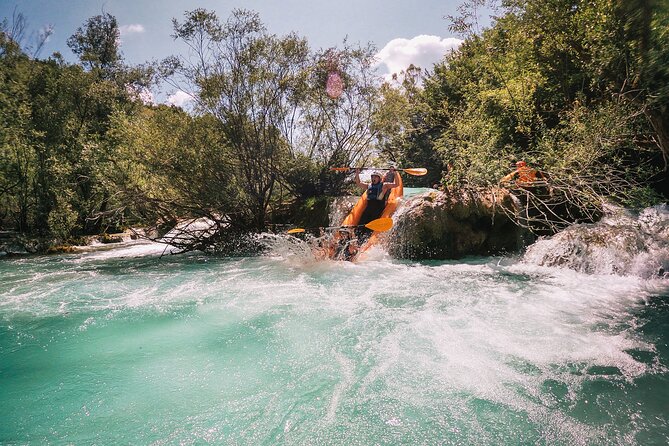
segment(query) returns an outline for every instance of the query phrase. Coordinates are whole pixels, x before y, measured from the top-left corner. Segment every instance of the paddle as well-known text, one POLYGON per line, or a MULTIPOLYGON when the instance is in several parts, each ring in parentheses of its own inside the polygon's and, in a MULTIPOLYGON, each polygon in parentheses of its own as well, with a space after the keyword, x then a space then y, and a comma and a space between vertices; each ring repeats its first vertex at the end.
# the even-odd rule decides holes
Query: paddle
MULTIPOLYGON (((397 168, 394 170, 402 171, 414 176, 424 176, 428 172, 426 168, 397 168)), ((354 170, 356 168, 348 167, 335 167, 330 169, 331 171, 346 172, 350 170, 354 170)), ((390 170, 390 168, 381 168, 361 167, 360 169, 386 170, 390 170)))
MULTIPOLYGON (((391 218, 379 218, 368 223, 364 225, 351 225, 345 226, 325 227, 322 229, 332 229, 349 228, 362 227, 363 226, 373 231, 381 232, 386 231, 392 228, 393 222, 391 218)), ((301 233, 305 232, 308 229, 319 229, 317 228, 295 228, 287 231, 288 234, 301 233)))

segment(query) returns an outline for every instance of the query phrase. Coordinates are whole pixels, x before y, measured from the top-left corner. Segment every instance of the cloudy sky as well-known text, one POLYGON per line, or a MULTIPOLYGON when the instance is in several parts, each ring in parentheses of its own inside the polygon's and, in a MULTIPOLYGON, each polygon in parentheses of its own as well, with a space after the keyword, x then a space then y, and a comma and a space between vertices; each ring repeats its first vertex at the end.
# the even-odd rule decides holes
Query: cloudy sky
MULTIPOLYGON (((23 13, 29 22, 30 30, 36 33, 44 26, 53 25, 54 33, 41 54, 42 58, 58 50, 68 60, 76 60, 64 42, 88 18, 106 11, 116 17, 121 29, 121 50, 127 62, 132 64, 161 59, 185 50, 170 37, 172 17, 182 21, 184 11, 200 7, 216 11, 221 19, 226 19, 234 8, 243 8, 257 11, 270 32, 281 35, 293 31, 307 38, 313 48, 326 48, 340 46, 345 37, 352 43, 373 43, 378 50, 379 72, 385 74, 399 71, 411 63, 428 69, 448 51, 458 45, 460 40, 448 30, 448 22, 443 16, 455 15, 459 0, 175 0, 0 0, 0 18, 11 20, 14 11, 23 13)), ((185 98, 173 96, 174 101, 185 98)), ((168 96, 179 92, 166 92, 168 96)))

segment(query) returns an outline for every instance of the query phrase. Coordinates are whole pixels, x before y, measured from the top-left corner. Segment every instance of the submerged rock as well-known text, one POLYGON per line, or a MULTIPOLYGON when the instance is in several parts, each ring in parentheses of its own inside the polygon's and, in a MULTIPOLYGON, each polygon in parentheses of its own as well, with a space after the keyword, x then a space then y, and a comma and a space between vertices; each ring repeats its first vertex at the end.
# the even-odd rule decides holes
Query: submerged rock
POLYGON ((664 276, 669 269, 669 206, 663 205, 645 209, 638 213, 618 209, 612 210, 599 223, 574 225, 549 238, 543 239, 529 247, 524 257, 525 262, 545 266, 554 266, 565 267, 589 274, 606 274, 631 275, 647 278, 664 276))
POLYGON ((387 239, 387 244, 390 254, 398 258, 413 259, 455 259, 473 255, 491 255, 518 251, 534 239, 533 234, 528 230, 517 225, 511 217, 517 212, 517 204, 506 189, 488 189, 484 190, 439 191, 433 190, 408 199, 393 217, 395 224, 387 239))

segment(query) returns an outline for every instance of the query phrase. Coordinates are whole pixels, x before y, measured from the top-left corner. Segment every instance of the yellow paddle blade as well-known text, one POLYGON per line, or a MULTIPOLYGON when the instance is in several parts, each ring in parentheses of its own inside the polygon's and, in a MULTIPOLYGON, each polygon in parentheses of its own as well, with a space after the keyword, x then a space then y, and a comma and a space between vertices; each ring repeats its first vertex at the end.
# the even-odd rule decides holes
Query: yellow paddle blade
POLYGON ((335 168, 330 168, 331 171, 346 172, 350 170, 350 168, 348 167, 333 167, 335 168))
POLYGON ((392 228, 393 222, 391 218, 381 218, 374 220, 363 226, 374 231, 381 232, 386 231, 392 228))
POLYGON ((409 168, 405 169, 400 169, 407 173, 411 175, 418 176, 422 176, 426 175, 428 171, 427 170, 426 168, 409 168))
POLYGON ((288 234, 298 233, 302 233, 306 231, 305 230, 304 228, 295 228, 287 231, 288 234))

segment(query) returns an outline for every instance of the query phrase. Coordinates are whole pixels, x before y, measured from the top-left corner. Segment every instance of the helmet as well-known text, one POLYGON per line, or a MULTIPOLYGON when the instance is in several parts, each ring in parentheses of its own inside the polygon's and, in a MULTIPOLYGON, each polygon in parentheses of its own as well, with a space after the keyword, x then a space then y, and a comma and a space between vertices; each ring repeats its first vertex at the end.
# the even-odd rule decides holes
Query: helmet
POLYGON ((378 171, 373 171, 371 174, 372 178, 374 176, 378 176, 381 181, 383 179, 383 175, 378 171))
POLYGON ((517 167, 524 167, 526 166, 526 162, 521 160, 522 161, 517 161, 516 164, 517 167))

